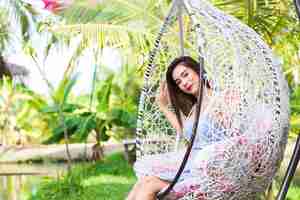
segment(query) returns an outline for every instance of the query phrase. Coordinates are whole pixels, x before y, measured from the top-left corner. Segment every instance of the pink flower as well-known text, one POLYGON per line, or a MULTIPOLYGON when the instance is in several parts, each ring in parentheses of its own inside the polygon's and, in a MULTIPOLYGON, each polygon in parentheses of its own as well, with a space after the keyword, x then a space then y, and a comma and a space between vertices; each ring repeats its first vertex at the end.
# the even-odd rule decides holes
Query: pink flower
POLYGON ((61 11, 65 9, 70 6, 73 2, 73 0, 42 0, 44 4, 44 9, 45 9, 51 12, 56 13, 61 11))

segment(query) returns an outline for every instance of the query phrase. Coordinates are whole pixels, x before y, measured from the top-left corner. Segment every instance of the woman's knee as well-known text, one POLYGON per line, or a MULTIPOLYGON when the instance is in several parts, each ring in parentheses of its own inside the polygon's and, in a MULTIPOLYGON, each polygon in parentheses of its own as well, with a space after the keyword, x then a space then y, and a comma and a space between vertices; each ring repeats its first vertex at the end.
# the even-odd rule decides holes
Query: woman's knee
POLYGON ((160 191, 162 189, 168 185, 169 185, 169 183, 158 178, 153 176, 147 176, 142 179, 139 186, 143 188, 141 189, 144 190, 146 192, 152 193, 153 192, 155 193, 160 191))
POLYGON ((135 200, 137 195, 142 188, 144 184, 145 180, 142 178, 140 179, 138 179, 138 180, 134 185, 128 195, 126 199, 127 200, 135 200))
POLYGON ((153 176, 145 176, 141 178, 140 181, 141 184, 150 184, 148 183, 152 182, 157 178, 153 176))

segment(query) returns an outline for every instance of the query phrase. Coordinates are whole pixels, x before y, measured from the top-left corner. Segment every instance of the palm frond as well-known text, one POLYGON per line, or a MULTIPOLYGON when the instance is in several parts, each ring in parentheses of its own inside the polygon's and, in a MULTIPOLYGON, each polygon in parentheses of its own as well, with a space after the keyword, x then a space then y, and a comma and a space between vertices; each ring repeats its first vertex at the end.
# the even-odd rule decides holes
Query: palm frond
POLYGON ((54 27, 52 29, 53 32, 60 33, 58 32, 65 33, 78 33, 82 34, 84 38, 90 41, 97 41, 99 47, 110 46, 129 46, 133 43, 138 44, 142 47, 146 46, 146 45, 141 38, 146 37, 152 39, 154 38, 154 35, 148 32, 144 27, 140 27, 136 26, 135 28, 125 25, 103 24, 76 24, 74 25, 69 25, 54 27), (132 35, 133 37, 129 37, 132 35))
POLYGON ((10 38, 8 28, 9 24, 8 26, 8 22, 9 21, 5 20, 7 15, 6 11, 4 9, 0 9, 0 49, 2 52, 8 42, 10 38))

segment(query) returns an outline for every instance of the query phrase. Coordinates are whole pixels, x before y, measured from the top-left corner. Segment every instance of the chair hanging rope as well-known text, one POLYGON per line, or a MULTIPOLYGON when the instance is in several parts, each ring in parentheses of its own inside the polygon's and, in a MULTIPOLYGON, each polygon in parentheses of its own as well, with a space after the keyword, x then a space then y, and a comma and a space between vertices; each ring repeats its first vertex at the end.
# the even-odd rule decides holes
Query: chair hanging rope
POLYGON ((184 32, 183 25, 182 12, 182 8, 183 6, 181 1, 178 1, 177 6, 178 10, 177 14, 178 13, 177 19, 178 17, 179 31, 180 46, 181 52, 181 56, 184 56, 185 55, 184 46, 184 35, 183 30, 184 32))

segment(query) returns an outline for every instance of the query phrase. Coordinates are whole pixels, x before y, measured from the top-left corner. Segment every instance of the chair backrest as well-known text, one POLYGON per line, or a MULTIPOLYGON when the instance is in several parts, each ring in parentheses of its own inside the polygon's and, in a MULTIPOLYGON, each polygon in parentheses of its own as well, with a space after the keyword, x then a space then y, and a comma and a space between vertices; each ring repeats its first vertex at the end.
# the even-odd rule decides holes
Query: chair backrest
MULTIPOLYGON (((240 126, 246 126, 250 128, 257 116, 255 109, 266 110, 271 110, 271 121, 272 129, 270 137, 275 143, 283 141, 282 137, 286 137, 287 130, 289 126, 288 88, 282 73, 280 63, 273 55, 271 50, 260 37, 256 32, 233 17, 225 14, 211 5, 207 0, 184 0, 184 6, 192 23, 188 37, 190 37, 189 43, 196 45, 187 54, 192 55, 196 60, 201 55, 205 61, 204 65, 207 72, 207 78, 211 84, 213 92, 212 95, 218 102, 214 103, 219 107, 212 107, 208 112, 209 115, 219 112, 224 114, 222 124, 230 116, 232 125, 230 129, 238 128, 240 126), (235 100, 239 97, 238 104, 235 100)), ((145 81, 140 99, 139 110, 139 117, 137 127, 137 144, 138 150, 137 154, 138 158, 144 155, 166 152, 173 150, 176 136, 175 132, 159 110, 155 100, 159 84, 164 77, 167 65, 176 55, 176 48, 172 54, 173 49, 169 49, 171 43, 162 35, 167 33, 176 18, 176 8, 167 17, 161 31, 155 44, 156 48, 150 56, 150 61, 145 73, 145 81), (161 143, 152 141, 163 140, 167 142, 161 143)), ((258 132, 253 127, 253 132, 258 132)))
MULTIPOLYGON (((204 59, 204 67, 207 73, 206 78, 211 84, 210 104, 206 106, 203 122, 209 121, 204 132, 200 130, 199 138, 201 133, 206 132, 206 136, 210 138, 209 141, 200 142, 201 149, 212 142, 218 142, 221 138, 227 141, 239 141, 231 138, 242 136, 248 141, 244 156, 252 147, 253 159, 265 160, 263 173, 265 177, 263 185, 267 185, 274 175, 283 156, 289 127, 289 108, 288 87, 281 70, 281 66, 269 47, 256 32, 235 18, 224 13, 213 6, 207 0, 182 0, 187 14, 192 25, 187 37, 190 37, 189 44, 194 44, 192 50, 188 53, 196 58, 200 56, 204 59)), ((168 51, 166 57, 158 56, 159 62, 155 62, 155 53, 159 52, 159 46, 163 35, 172 24, 172 20, 177 19, 172 8, 155 43, 156 49, 151 53, 149 65, 145 74, 145 83, 140 99, 137 135, 138 159, 140 159, 145 155, 162 153, 172 151, 175 144, 175 132, 159 110, 155 102, 155 96, 158 90, 159 83, 163 79, 167 64, 176 56, 168 51), (169 141, 163 143, 154 141, 169 141)), ((161 45, 161 49, 174 50, 167 47, 170 42, 165 40, 161 45)))

